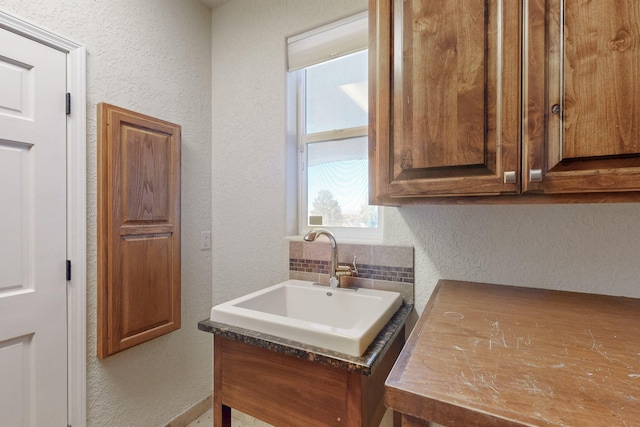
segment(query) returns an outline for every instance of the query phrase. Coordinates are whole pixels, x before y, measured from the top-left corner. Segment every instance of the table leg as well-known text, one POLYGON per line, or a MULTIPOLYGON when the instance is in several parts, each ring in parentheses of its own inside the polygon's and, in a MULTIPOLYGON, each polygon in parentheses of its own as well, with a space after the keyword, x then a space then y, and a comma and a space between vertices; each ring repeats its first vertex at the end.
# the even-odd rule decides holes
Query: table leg
POLYGON ((431 425, 429 422, 424 420, 413 417, 408 415, 402 414, 402 427, 430 427, 431 425))
POLYGON ((231 408, 227 406, 220 404, 214 404, 214 413, 213 422, 214 420, 213 427, 231 427, 231 408))

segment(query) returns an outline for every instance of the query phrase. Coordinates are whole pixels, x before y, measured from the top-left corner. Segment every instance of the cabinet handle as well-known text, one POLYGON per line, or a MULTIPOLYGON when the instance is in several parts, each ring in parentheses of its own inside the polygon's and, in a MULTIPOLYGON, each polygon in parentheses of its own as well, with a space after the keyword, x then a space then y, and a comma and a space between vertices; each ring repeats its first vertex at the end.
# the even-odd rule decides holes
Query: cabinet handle
POLYGON ((507 184, 511 184, 516 183, 516 172, 514 171, 505 171, 504 174, 504 183, 507 184))
POLYGON ((551 112, 555 115, 559 115, 561 110, 560 105, 558 104, 554 104, 551 108, 551 112))
POLYGON ((542 170, 540 169, 531 169, 529 175, 529 181, 532 182, 538 182, 542 181, 542 170))

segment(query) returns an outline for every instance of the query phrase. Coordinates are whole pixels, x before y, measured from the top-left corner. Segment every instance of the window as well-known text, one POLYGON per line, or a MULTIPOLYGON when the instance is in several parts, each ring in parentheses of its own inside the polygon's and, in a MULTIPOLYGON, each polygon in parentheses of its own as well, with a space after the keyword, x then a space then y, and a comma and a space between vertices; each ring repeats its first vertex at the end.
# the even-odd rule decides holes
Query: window
POLYGON ((368 205, 368 89, 367 14, 363 13, 289 39, 289 82, 296 85, 296 128, 298 148, 299 233, 303 234, 311 228, 320 226, 330 229, 336 236, 361 240, 380 239, 380 208, 368 205))

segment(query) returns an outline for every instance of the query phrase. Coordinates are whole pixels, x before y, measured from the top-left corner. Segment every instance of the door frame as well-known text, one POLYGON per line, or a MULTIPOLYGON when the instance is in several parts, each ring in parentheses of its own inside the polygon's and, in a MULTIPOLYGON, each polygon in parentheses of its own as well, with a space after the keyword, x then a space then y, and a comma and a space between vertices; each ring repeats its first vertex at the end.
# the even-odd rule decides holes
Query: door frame
POLYGON ((67 92, 71 93, 72 101, 72 112, 67 117, 67 259, 72 261, 72 279, 68 281, 67 296, 68 381, 67 411, 68 415, 68 424, 77 427, 86 426, 86 273, 87 269, 86 252, 86 73, 86 50, 84 46, 23 20, 0 11, 0 27, 63 52, 67 54, 67 92))

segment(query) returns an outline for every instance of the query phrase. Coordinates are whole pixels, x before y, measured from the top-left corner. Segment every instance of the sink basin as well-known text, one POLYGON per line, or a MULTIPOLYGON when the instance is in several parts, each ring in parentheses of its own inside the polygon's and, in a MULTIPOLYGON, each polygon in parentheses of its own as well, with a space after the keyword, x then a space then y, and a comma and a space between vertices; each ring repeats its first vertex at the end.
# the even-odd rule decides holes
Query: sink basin
POLYGON ((354 356, 361 356, 376 336, 402 304, 400 293, 360 288, 356 290, 330 288, 307 281, 289 280, 215 306, 211 310, 211 320, 217 322, 252 330, 354 356))

